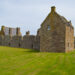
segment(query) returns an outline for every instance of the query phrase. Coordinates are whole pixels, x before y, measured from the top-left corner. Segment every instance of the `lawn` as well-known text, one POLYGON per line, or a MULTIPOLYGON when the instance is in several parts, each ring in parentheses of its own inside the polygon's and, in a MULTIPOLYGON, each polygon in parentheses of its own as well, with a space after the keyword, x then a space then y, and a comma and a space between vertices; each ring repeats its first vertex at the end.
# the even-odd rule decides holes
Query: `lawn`
POLYGON ((75 75, 75 52, 67 53, 48 53, 38 52, 34 50, 17 48, 4 47, 0 47, 0 75, 75 75))

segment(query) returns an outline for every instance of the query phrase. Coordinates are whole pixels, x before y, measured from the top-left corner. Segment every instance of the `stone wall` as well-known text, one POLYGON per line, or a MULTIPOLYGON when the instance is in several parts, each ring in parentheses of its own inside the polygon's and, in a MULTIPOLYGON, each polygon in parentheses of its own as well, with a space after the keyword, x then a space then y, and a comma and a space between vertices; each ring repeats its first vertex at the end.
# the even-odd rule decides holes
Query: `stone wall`
POLYGON ((73 36, 74 38, 74 33, 73 35, 74 31, 73 33, 74 29, 72 29, 72 27, 70 32, 68 28, 67 30, 66 28, 68 24, 67 25, 68 21, 62 16, 61 16, 56 12, 55 7, 52 7, 51 9, 51 13, 49 13, 49 14, 41 25, 40 32, 40 51, 43 52, 67 52, 69 50, 73 50, 74 48, 74 43, 73 45, 74 40, 73 36), (69 43, 71 44, 69 49, 65 48, 67 47, 65 41, 66 43, 67 38, 68 39, 70 38, 70 42, 69 43), (68 32, 70 35, 67 36, 69 37, 65 37, 68 35, 66 33, 68 32))
POLYGON ((33 43, 33 49, 40 50, 40 37, 38 36, 36 36, 33 43))
POLYGON ((13 47, 21 48, 22 46, 22 36, 13 36, 10 43, 10 46, 13 47))
POLYGON ((4 36, 0 36, 0 46, 3 45, 4 36))
POLYGON ((70 51, 74 50, 74 30, 73 26, 69 25, 67 25, 66 28, 66 35, 65 44, 66 52, 70 52, 70 51))
POLYGON ((3 40, 2 41, 2 45, 5 46, 9 46, 9 43, 11 40, 10 36, 4 36, 3 40))
POLYGON ((40 48, 40 41, 39 43, 40 39, 39 41, 39 36, 27 35, 29 36, 25 35, 24 37, 20 36, 12 36, 14 37, 6 36, 0 36, 0 45, 2 46, 6 46, 19 48, 32 49, 39 50, 40 48))
POLYGON ((27 33, 26 31, 26 35, 22 37, 21 35, 20 28, 12 28, 3 26, 1 27, 0 36, 0 45, 5 46, 15 47, 20 48, 31 49, 35 49, 39 50, 40 48, 40 41, 39 43, 40 39, 39 41, 39 35, 35 36, 34 35, 30 35, 30 34, 29 30, 27 33))
POLYGON ((22 44, 23 48, 29 49, 33 49, 33 43, 35 38, 36 37, 32 35, 28 36, 25 35, 23 38, 23 40, 22 44))

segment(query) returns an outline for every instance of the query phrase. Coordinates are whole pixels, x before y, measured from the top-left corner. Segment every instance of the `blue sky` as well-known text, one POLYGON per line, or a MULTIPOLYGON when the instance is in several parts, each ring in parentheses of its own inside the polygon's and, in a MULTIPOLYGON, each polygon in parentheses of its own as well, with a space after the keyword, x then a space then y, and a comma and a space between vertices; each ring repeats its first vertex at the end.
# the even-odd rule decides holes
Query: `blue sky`
POLYGON ((3 25, 11 27, 20 27, 21 29, 22 34, 24 35, 26 31, 30 30, 31 34, 35 34, 37 33, 37 29, 41 27, 40 26, 43 21, 48 14, 51 10, 50 6, 51 7, 52 6, 56 6, 56 11, 61 15, 67 18, 67 20, 71 20, 74 27, 75 27, 75 0, 0 0, 0 27, 3 25))

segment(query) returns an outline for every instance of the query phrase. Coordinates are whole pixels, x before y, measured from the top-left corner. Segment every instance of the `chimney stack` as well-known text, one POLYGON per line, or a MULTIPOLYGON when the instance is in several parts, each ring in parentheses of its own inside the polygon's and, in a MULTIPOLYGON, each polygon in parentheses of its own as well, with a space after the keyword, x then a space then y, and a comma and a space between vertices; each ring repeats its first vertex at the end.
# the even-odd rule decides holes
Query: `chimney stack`
POLYGON ((12 36, 12 28, 9 28, 9 36, 12 36))
POLYGON ((21 36, 20 29, 21 28, 16 28, 16 34, 17 36, 21 36))
POLYGON ((26 34, 26 36, 29 36, 30 35, 30 31, 27 31, 26 34))
POLYGON ((51 7, 51 12, 55 12, 56 11, 56 7, 54 6, 51 7))
POLYGON ((1 31, 4 31, 5 27, 6 26, 2 26, 1 29, 1 31))

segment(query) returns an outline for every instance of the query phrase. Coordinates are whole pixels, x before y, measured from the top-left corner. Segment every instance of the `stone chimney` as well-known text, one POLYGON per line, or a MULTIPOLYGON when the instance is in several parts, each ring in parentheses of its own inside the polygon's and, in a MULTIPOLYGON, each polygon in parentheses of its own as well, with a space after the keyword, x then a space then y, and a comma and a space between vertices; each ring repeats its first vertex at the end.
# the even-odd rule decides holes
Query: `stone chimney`
POLYGON ((16 34, 17 36, 21 36, 20 29, 21 28, 16 28, 16 34))
POLYGON ((1 35, 3 35, 4 37, 5 33, 5 26, 2 26, 1 29, 1 35))
POLYGON ((26 36, 29 36, 30 35, 30 31, 27 31, 26 34, 26 36))
POLYGON ((6 26, 2 26, 1 29, 1 31, 4 31, 5 27, 6 26))
POLYGON ((51 7, 51 12, 55 12, 56 11, 56 7, 54 6, 51 7))
POLYGON ((12 28, 9 28, 9 36, 12 36, 12 28))

